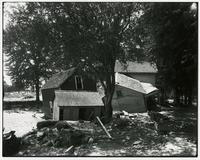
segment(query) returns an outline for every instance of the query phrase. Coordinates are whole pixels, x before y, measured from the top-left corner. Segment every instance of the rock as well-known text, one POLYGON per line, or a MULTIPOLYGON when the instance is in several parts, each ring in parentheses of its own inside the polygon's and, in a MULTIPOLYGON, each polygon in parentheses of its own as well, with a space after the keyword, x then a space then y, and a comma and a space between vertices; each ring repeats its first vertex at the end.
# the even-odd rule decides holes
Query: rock
POLYGON ((47 120, 45 121, 41 121, 37 123, 37 129, 41 129, 45 127, 52 127, 59 121, 51 120, 47 120))

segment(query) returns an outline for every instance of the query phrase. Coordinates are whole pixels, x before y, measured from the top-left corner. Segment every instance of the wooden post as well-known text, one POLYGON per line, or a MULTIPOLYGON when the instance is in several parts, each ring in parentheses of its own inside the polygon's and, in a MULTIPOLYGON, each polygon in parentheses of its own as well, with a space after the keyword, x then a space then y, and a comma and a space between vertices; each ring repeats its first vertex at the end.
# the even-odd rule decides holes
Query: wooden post
POLYGON ((106 129, 105 127, 98 116, 96 117, 102 128, 105 132, 107 136, 111 139, 112 139, 111 135, 109 133, 106 129))

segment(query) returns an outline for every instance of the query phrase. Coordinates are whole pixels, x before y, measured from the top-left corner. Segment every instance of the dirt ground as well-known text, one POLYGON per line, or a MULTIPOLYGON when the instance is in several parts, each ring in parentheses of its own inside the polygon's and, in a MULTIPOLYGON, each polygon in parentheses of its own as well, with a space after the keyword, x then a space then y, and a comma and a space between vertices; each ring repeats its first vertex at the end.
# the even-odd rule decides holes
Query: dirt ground
MULTIPOLYGON (((195 107, 188 108, 164 108, 159 114, 162 118, 158 120, 158 114, 150 113, 137 113, 126 115, 120 115, 120 119, 117 113, 114 114, 113 121, 105 125, 105 126, 113 138, 114 139, 109 139, 99 125, 95 124, 94 131, 95 129, 95 137, 93 143, 85 143, 75 147, 72 154, 67 153, 67 147, 58 148, 53 146, 42 146, 36 138, 32 138, 30 145, 24 147, 16 156, 196 156, 197 152, 197 111, 195 107)), ((10 130, 16 130, 17 136, 21 136, 26 133, 36 128, 37 122, 43 120, 42 115, 38 110, 18 109, 13 110, 4 110, 3 115, 3 124, 6 132, 10 130)))
POLYGON ((160 123, 161 127, 154 127, 152 121, 146 113, 137 114, 133 114, 134 116, 131 122, 126 126, 116 126, 116 120, 114 119, 112 125, 108 124, 107 127, 110 131, 110 134, 113 136, 114 140, 110 140, 105 138, 100 139, 98 142, 91 145, 85 146, 81 146, 77 149, 75 153, 80 156, 196 156, 197 150, 197 118, 196 114, 195 109, 171 109, 171 110, 159 112, 168 118, 164 122, 160 123))
POLYGON ((44 114, 38 110, 31 110, 28 108, 21 109, 17 108, 16 108, 12 110, 4 110, 3 113, 3 124, 4 132, 6 133, 12 130, 16 131, 15 134, 18 137, 20 137, 29 132, 33 129, 37 128, 36 127, 37 122, 44 120, 43 118, 44 114))

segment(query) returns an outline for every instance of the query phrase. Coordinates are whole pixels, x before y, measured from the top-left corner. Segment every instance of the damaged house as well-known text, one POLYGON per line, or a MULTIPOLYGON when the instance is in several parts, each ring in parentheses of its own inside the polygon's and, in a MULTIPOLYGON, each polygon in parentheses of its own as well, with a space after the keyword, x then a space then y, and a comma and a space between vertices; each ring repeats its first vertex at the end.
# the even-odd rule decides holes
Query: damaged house
POLYGON ((90 75, 86 74, 79 68, 71 68, 71 69, 58 73, 54 75, 46 82, 42 88, 43 104, 42 110, 46 116, 55 120, 90 120, 97 116, 100 116, 101 112, 101 108, 103 104, 101 97, 97 91, 96 84, 96 80, 90 75))
MULTIPOLYGON (((43 104, 42 110, 46 116, 55 120, 92 120, 97 116, 101 115, 102 108, 104 104, 102 100, 103 94, 99 94, 97 91, 97 83, 96 79, 91 75, 87 74, 80 69, 80 67, 76 67, 56 74, 51 77, 42 88, 43 104)), ((131 113, 136 112, 146 112, 148 109, 149 103, 153 96, 158 92, 157 88, 153 87, 155 84, 155 78, 157 70, 151 64, 147 62, 141 63, 131 62, 127 62, 128 66, 123 65, 117 61, 115 67, 116 84, 112 102, 113 110, 124 110, 131 113)), ((103 93, 102 89, 98 90, 98 91, 103 93)))
POLYGON ((141 63, 128 61, 126 64, 116 61, 115 66, 115 77, 116 81, 115 90, 112 102, 113 110, 119 111, 120 110, 124 110, 131 113, 144 112, 148 110, 152 110, 155 106, 154 99, 156 94, 157 97, 158 95, 158 90, 155 86, 156 82, 156 78, 157 70, 156 66, 148 62, 143 62, 141 63))
POLYGON ((145 83, 149 83, 155 86, 156 82, 156 78, 157 70, 156 65, 154 65, 149 62, 143 62, 141 63, 128 61, 126 64, 121 63, 118 61, 116 61, 115 66, 115 71, 116 73, 120 73, 135 79, 145 83))
POLYGON ((137 80, 120 73, 116 73, 115 76, 116 81, 115 90, 113 96, 112 102, 113 110, 120 111, 120 110, 124 110, 131 113, 144 112, 151 109, 151 100, 154 98, 152 97, 158 93, 158 89, 152 85, 153 84, 141 82, 137 80))

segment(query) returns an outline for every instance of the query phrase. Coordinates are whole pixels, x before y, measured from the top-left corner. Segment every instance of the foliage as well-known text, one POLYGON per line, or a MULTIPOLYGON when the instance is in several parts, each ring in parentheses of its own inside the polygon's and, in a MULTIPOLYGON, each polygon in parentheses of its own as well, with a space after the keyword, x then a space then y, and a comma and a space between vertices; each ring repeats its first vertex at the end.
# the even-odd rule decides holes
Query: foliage
POLYGON ((15 10, 11 16, 11 20, 7 27, 4 31, 4 39, 3 46, 4 52, 9 58, 6 64, 9 68, 9 73, 15 86, 22 88, 32 86, 36 88, 37 95, 35 100, 39 100, 39 91, 41 78, 47 78, 52 72, 52 66, 49 66, 50 63, 48 54, 50 46, 49 41, 50 37, 48 28, 49 29, 47 21, 45 19, 41 9, 37 8, 32 8, 24 6, 20 6, 17 10, 15 10))
POLYGON ((109 118, 112 114, 111 100, 114 91, 115 81, 114 70, 115 62, 117 59, 121 61, 131 60, 140 60, 144 57, 142 53, 142 41, 140 35, 141 30, 138 26, 138 20, 141 14, 141 5, 138 3, 71 3, 58 2, 60 3, 26 3, 25 7, 13 14, 13 21, 5 32, 5 51, 9 57, 9 62, 10 72, 13 80, 18 80, 24 84, 37 84, 39 79, 42 77, 48 77, 48 68, 54 67, 60 70, 74 66, 81 65, 84 71, 90 72, 98 78, 104 88, 106 97, 105 100, 105 112, 109 118), (52 67, 48 66, 48 64, 52 61, 52 67))
POLYGON ((137 22, 140 16, 140 9, 141 5, 138 3, 40 3, 49 16, 49 21, 52 27, 53 34, 59 36, 57 45, 63 50, 60 54, 60 63, 56 64, 61 68, 65 68, 69 66, 77 66, 77 64, 81 65, 84 71, 91 72, 99 79, 105 91, 105 112, 109 118, 112 114, 111 100, 114 91, 115 83, 114 68, 116 60, 125 61, 128 59, 137 60, 144 58, 142 50, 140 46, 142 42, 140 37, 139 28, 137 28, 137 22), (136 29, 138 30, 136 35, 136 29))
POLYGON ((149 3, 144 5, 145 12, 141 18, 147 34, 146 39, 147 43, 146 48, 147 52, 151 54, 151 59, 156 62, 159 72, 158 80, 160 88, 166 90, 164 91, 173 89, 178 99, 183 93, 186 97, 192 95, 194 89, 197 84, 197 57, 198 53, 197 49, 198 37, 198 27, 197 8, 195 8, 195 3, 149 3))

